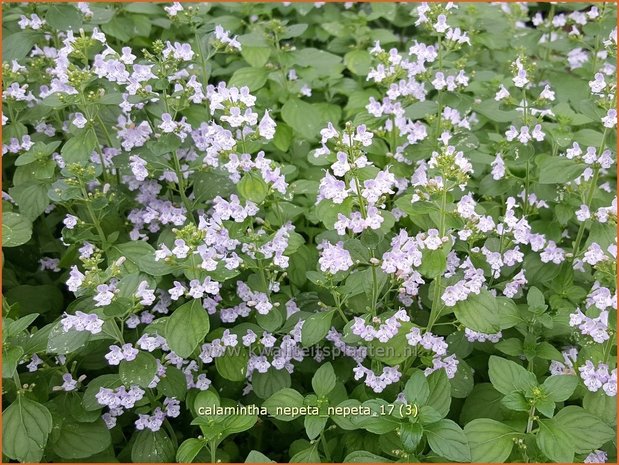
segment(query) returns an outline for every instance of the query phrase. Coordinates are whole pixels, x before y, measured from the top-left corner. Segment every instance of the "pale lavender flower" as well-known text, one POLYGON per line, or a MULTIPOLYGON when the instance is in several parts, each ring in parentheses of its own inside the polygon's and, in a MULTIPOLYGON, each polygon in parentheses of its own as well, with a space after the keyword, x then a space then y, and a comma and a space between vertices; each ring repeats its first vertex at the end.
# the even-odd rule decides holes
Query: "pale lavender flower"
POLYGON ((93 334, 97 334, 101 332, 104 321, 98 318, 97 314, 87 314, 77 310, 74 315, 64 314, 60 321, 62 327, 64 332, 74 329, 77 331, 87 331, 93 334))
POLYGON ((96 302, 95 306, 99 307, 100 306, 106 306, 110 304, 114 296, 114 292, 115 288, 113 285, 101 284, 96 287, 97 293, 92 299, 96 302))
POLYGON ((583 463, 606 463, 608 459, 608 456, 606 452, 601 450, 594 450, 593 452, 589 453, 587 457, 584 459, 583 463))
POLYGON ((338 242, 334 245, 324 240, 320 245, 321 251, 319 260, 320 268, 323 272, 334 274, 340 271, 348 271, 353 265, 352 259, 349 251, 345 249, 342 241, 338 242))
POLYGON ((78 224, 79 218, 73 215, 69 214, 67 214, 64 219, 63 223, 67 229, 74 229, 77 224, 78 224))

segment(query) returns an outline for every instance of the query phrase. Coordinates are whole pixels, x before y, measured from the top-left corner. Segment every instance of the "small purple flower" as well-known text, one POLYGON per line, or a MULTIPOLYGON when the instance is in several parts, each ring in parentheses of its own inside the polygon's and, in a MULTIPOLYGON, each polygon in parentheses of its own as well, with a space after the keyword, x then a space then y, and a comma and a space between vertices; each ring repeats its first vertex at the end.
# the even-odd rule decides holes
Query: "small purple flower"
POLYGON ((319 259, 320 269, 324 272, 334 274, 340 271, 348 271, 353 265, 352 259, 349 251, 345 249, 342 241, 338 242, 334 245, 324 240, 320 245, 321 249, 321 255, 319 259))
POLYGON ((63 223, 67 229, 74 229, 77 224, 78 224, 79 218, 73 215, 67 214, 63 221, 63 223))

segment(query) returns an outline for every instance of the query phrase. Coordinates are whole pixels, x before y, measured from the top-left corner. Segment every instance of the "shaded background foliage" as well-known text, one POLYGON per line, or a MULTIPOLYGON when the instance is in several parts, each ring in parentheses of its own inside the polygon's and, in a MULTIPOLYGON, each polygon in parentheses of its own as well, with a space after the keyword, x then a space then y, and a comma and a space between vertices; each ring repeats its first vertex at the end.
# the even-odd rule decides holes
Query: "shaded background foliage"
MULTIPOLYGON (((611 308, 605 330, 610 338, 598 344, 570 326, 570 315, 585 302, 596 281, 616 293, 614 264, 574 272, 571 260, 549 264, 527 249, 524 264, 528 284, 516 296, 496 298, 485 290, 449 312, 437 305, 435 280, 445 272, 448 249, 424 260, 424 284, 403 328, 430 327, 458 359, 458 372, 449 379, 441 369, 427 377, 419 370, 432 365, 432 357, 372 361, 372 370, 397 364, 404 376, 379 394, 353 378, 354 361, 344 356, 323 364, 309 357, 297 364, 291 377, 271 370, 244 400, 254 404, 301 406, 327 399, 332 405, 380 405, 393 402, 402 391, 407 401, 426 408, 422 417, 316 421, 303 418, 218 419, 213 425, 195 420, 197 405, 234 405, 244 394, 244 378, 225 370, 247 362, 227 356, 203 368, 214 384, 210 390, 187 389, 183 372, 170 368, 165 380, 108 431, 94 395, 99 387, 138 384, 156 370, 154 356, 141 351, 138 364, 110 368, 105 357, 117 326, 94 338, 84 332, 62 333, 58 322, 64 313, 92 312, 94 291, 77 297, 65 285, 86 241, 97 244, 105 272, 126 279, 123 298, 132 297, 140 279, 157 289, 170 289, 179 274, 170 264, 154 260, 155 250, 183 236, 189 243, 195 230, 169 225, 147 234, 149 242, 136 242, 128 216, 136 206, 135 194, 122 177, 136 172, 128 155, 138 153, 152 167, 182 147, 176 135, 162 134, 141 149, 123 151, 115 133, 123 97, 115 84, 79 74, 104 47, 88 40, 96 27, 115 51, 129 46, 139 61, 156 62, 166 41, 189 43, 195 55, 189 60, 198 82, 250 88, 260 117, 268 110, 278 126, 270 140, 251 140, 242 148, 253 155, 263 149, 282 171, 292 196, 279 196, 258 176, 247 175, 235 185, 224 171, 194 162, 186 185, 167 184, 164 195, 191 211, 189 224, 220 195, 227 198, 234 193, 257 204, 272 233, 290 221, 297 227, 285 250, 291 261, 275 301, 281 305, 269 318, 251 315, 251 328, 287 335, 303 319, 303 346, 322 344, 331 323, 357 345, 341 307, 351 316, 392 316, 399 306, 397 290, 372 284, 370 252, 381 258, 401 227, 414 234, 443 226, 458 232, 466 223, 454 211, 464 192, 449 193, 448 201, 412 203, 413 188, 387 196, 384 223, 377 233, 349 234, 346 245, 364 271, 334 277, 320 271, 318 243, 341 239, 333 230, 338 213, 351 214, 351 207, 316 201, 319 185, 334 158, 314 157, 328 122, 341 129, 364 125, 376 135, 364 152, 375 165, 408 180, 421 160, 430 160, 443 130, 453 131, 451 143, 470 161, 473 174, 465 177, 466 192, 473 192, 484 214, 502 218, 508 197, 517 197, 524 188, 550 207, 537 208, 524 201, 524 213, 533 229, 570 252, 582 253, 594 243, 606 250, 615 243, 616 215, 604 223, 579 221, 574 214, 586 200, 593 211, 611 205, 616 179, 614 168, 575 184, 587 166, 562 156, 574 143, 602 150, 616 146, 616 130, 599 122, 616 103, 614 89, 600 107, 588 84, 606 60, 614 63, 613 46, 607 60, 598 56, 616 21, 615 5, 599 5, 604 17, 577 26, 583 38, 569 36, 571 23, 537 26, 536 13, 549 21, 561 15, 591 12, 591 4, 463 5, 448 12, 449 23, 470 35, 471 45, 455 46, 431 70, 465 71, 471 82, 456 92, 434 91, 430 72, 421 76, 429 92, 425 101, 406 100, 405 116, 427 128, 428 136, 403 149, 403 160, 393 156, 405 138, 384 126, 389 117, 376 118, 366 108, 371 99, 382 100, 388 88, 367 77, 378 61, 369 51, 376 43, 406 55, 414 40, 440 46, 443 35, 416 23, 419 4, 186 4, 183 13, 171 16, 157 3, 91 4, 89 15, 73 4, 3 5, 3 90, 16 81, 38 96, 55 59, 30 55, 34 47, 61 47, 65 30, 84 31, 85 50, 72 56, 74 82, 85 85, 79 96, 47 96, 31 104, 4 99, 3 146, 19 146, 3 154, 3 295, 4 454, 20 461, 255 461, 471 461, 581 461, 600 448, 614 461, 615 397, 589 389, 576 374, 548 377, 550 363, 566 364, 565 346, 581 347, 574 370, 589 360, 614 366, 616 309, 611 308), (505 131, 523 120, 516 108, 522 98, 512 86, 513 62, 521 56, 534 84, 549 82, 556 99, 546 103, 555 116, 539 116, 546 139, 525 145, 506 140, 505 131), (149 414, 166 396, 182 400, 180 414, 157 431, 135 431, 136 413, 149 414), (217 24, 238 37, 240 53, 212 42, 217 24), (445 106, 470 117, 471 130, 445 126, 445 106), (105 148, 120 149, 107 171, 90 155, 105 148), (466 336, 465 327, 479 334, 502 332, 502 342, 475 342, 466 336), (73 230, 64 226, 69 213, 88 223, 94 215, 100 224, 73 230), (498 181, 491 173, 497 152, 502 154, 509 174, 498 181), (47 22, 40 30, 19 27, 20 18, 34 14, 47 22), (78 109, 94 121, 86 132, 69 124, 78 109), (57 390, 67 372, 80 379, 79 390, 57 390), (513 89, 512 99, 500 103, 494 98, 501 84, 513 89), (576 47, 591 55, 577 68, 569 58, 576 47), (25 368, 36 353, 45 360, 38 372, 25 368), (302 311, 291 317, 283 307, 293 297, 302 311), (54 153, 80 168, 60 170, 54 153), (29 134, 36 149, 20 150, 19 143, 29 134), (54 128, 51 136, 35 128, 42 121, 54 128), (70 179, 78 179, 83 192, 73 193, 70 179), (52 267, 41 266, 43 257, 58 259, 52 267), (396 229, 392 209, 404 212, 396 229), (28 413, 37 426, 19 419, 28 413), (96 179, 113 186, 104 192, 96 179), (551 32, 557 40, 539 40, 551 32), (120 256, 128 261, 113 269, 120 256)), ((195 128, 213 119, 207 105, 174 98, 169 77, 187 64, 171 63, 150 81, 158 101, 139 94, 131 104, 146 104, 136 123, 148 120, 156 132, 163 113, 172 112, 195 128)), ((149 327, 166 333, 177 354, 193 329, 200 343, 222 337, 225 326, 217 315, 204 322, 202 308, 190 301, 174 308, 180 336, 173 340, 174 327, 161 316, 149 327)), ((483 269, 488 287, 501 293, 515 268, 494 279, 488 261, 473 245, 503 250, 502 238, 482 236, 469 243, 460 241, 456 250, 483 269)), ((255 290, 266 292, 256 278, 262 271, 248 257, 241 276, 255 290)), ((235 298, 234 275, 217 270, 212 276, 235 298)), ((122 300, 106 314, 106 322, 127 311, 122 300)), ((249 223, 228 226, 234 237, 242 237, 249 223)), ((403 331, 393 344, 400 351, 407 345, 403 331)), ((191 343, 184 358, 198 358, 191 343)), ((128 335, 134 343, 144 331, 128 335)), ((142 309, 132 301, 131 313, 142 309)), ((595 307, 586 315, 597 318, 595 307)))

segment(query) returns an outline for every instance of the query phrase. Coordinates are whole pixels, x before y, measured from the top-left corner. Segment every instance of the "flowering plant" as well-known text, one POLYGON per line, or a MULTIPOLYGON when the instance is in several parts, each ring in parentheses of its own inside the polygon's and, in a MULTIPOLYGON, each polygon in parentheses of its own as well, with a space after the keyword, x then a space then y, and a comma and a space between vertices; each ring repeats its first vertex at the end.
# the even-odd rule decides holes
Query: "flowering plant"
POLYGON ((440 462, 602 462, 616 459, 616 223, 616 4, 294 3, 165 3, 17 3, 4 6, 3 71, 3 455, 20 462, 263 462, 440 462))

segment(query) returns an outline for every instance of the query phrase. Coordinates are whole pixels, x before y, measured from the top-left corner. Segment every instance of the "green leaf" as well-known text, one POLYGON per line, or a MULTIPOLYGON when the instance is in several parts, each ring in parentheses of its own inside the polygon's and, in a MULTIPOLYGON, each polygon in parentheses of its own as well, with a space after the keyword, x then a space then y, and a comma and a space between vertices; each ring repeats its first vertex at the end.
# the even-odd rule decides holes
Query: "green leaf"
POLYGON ((154 432, 147 430, 137 432, 135 438, 131 451, 131 460, 135 462, 169 463, 173 461, 175 457, 175 447, 172 441, 164 429, 154 432))
POLYGON ((496 298, 490 294, 487 290, 482 290, 478 295, 470 294, 465 301, 459 301, 454 307, 454 313, 459 322, 471 329, 480 332, 490 334, 496 333, 501 329, 500 325, 499 308, 496 298))
POLYGON ((510 339, 505 339, 495 344, 496 349, 508 355, 516 357, 522 355, 523 351, 523 345, 521 340, 517 338, 508 338, 510 339))
POLYGON ((503 420, 503 415, 501 405, 502 394, 494 389, 491 384, 487 383, 476 384, 471 394, 465 400, 460 416, 460 423, 465 424, 477 418, 489 418, 497 420, 503 420))
POLYGON ((72 4, 56 4, 50 3, 45 18, 50 27, 59 30, 65 31, 71 29, 78 30, 83 21, 83 17, 79 10, 72 4))
POLYGON ((403 323, 398 333, 387 342, 383 343, 378 340, 371 341, 369 345, 374 352, 374 359, 389 365, 395 366, 401 363, 410 356, 409 346, 406 339, 406 335, 412 326, 410 323, 403 323))
POLYGON ((435 423, 441 420, 444 417, 437 410, 432 407, 428 406, 420 406, 418 413, 418 420, 421 425, 427 425, 435 423))
POLYGON ((205 391, 200 391, 195 397, 193 404, 194 413, 199 416, 201 415, 200 410, 202 408, 211 408, 215 407, 220 406, 220 400, 217 394, 212 390, 207 390, 205 391))
POLYGON ((253 47, 244 45, 241 50, 241 54, 250 66, 260 68, 264 66, 267 63, 271 53, 271 49, 268 47, 253 47))
POLYGON ((146 388, 153 380, 157 372, 157 366, 156 359, 149 353, 140 351, 134 360, 130 361, 123 360, 120 364, 119 369, 120 378, 125 385, 137 385, 146 388))
POLYGON ((508 409, 516 411, 521 411, 526 412, 530 410, 530 405, 527 399, 522 392, 517 391, 513 391, 505 396, 501 401, 501 404, 508 409))
POLYGON ((244 175, 237 185, 238 193, 245 199, 258 204, 262 203, 268 194, 268 186, 261 176, 256 173, 249 172, 244 175))
POLYGON ((187 390, 187 384, 185 376, 181 370, 173 366, 167 366, 165 376, 162 377, 157 387, 158 391, 168 397, 174 397, 179 400, 184 400, 187 390))
POLYGON ((588 390, 583 399, 583 406, 586 411, 598 417, 608 424, 613 426, 616 422, 617 413, 616 408, 616 397, 608 396, 601 390, 594 393, 589 391, 588 390))
POLYGON ((513 440, 516 432, 509 426, 491 419, 474 419, 464 427, 464 431, 468 439, 471 451, 471 461, 475 463, 503 463, 509 456, 512 450, 514 444, 513 440))
POLYGON ((422 265, 418 268, 420 273, 424 276, 432 279, 437 277, 443 273, 445 269, 447 261, 447 252, 442 248, 435 250, 425 249, 421 252, 423 256, 422 261, 422 265))
POLYGON ((33 221, 42 214, 49 204, 50 200, 47 194, 49 188, 47 184, 37 181, 31 181, 14 187, 9 190, 10 194, 17 203, 19 207, 20 214, 22 214, 30 220, 33 221))
POLYGON ((145 15, 158 15, 163 13, 160 6, 156 4, 146 3, 133 2, 124 4, 122 10, 133 13, 137 13, 145 15))
POLYGON ((448 415, 451 403, 451 386, 445 370, 436 370, 427 377, 427 380, 430 391, 429 395, 426 401, 427 405, 432 407, 443 417, 448 415))
POLYGON ((54 314, 64 309, 64 299, 62 291, 56 286, 52 284, 35 285, 23 284, 10 288, 5 294, 7 301, 12 305, 18 304, 22 314, 41 313, 39 314, 48 313, 54 314))
POLYGON ((453 378, 449 379, 449 382, 451 386, 451 396, 455 398, 465 398, 470 394, 474 387, 474 375, 472 369, 465 360, 458 359, 458 368, 453 378))
POLYGON ((528 289, 527 295, 527 304, 531 307, 535 308, 536 307, 540 307, 545 305, 545 299, 543 294, 537 287, 533 286, 528 289))
POLYGON ((2 358, 2 378, 12 378, 17 368, 17 366, 21 358, 24 354, 24 350, 18 346, 12 347, 7 347, 3 349, 2 358))
POLYGON ((394 21, 397 13, 397 4, 393 3, 375 3, 371 5, 372 9, 372 14, 371 18, 375 20, 375 17, 382 17, 392 22, 394 21))
POLYGON ((156 156, 161 156, 173 153, 181 146, 181 142, 179 138, 173 134, 164 134, 155 141, 150 141, 146 144, 149 150, 156 156))
POLYGON ((542 385, 546 394, 547 394, 552 401, 557 402, 562 402, 566 400, 571 396, 578 385, 578 377, 574 375, 554 375, 547 378, 542 385))
POLYGON ((289 388, 285 388, 276 392, 263 402, 262 406, 268 409, 269 414, 278 420, 287 421, 292 421, 300 415, 276 415, 276 409, 285 407, 294 408, 301 408, 304 404, 304 397, 296 390, 289 388))
POLYGON ((317 445, 315 444, 297 453, 290 459, 290 463, 320 463, 321 459, 319 454, 317 450, 317 445))
POLYGON ((421 441, 423 434, 423 428, 421 424, 417 423, 409 423, 405 422, 401 424, 399 432, 400 432, 400 439, 406 451, 414 452, 417 447, 421 441))
POLYGON ((381 456, 362 450, 352 452, 344 458, 343 463, 388 463, 393 462, 381 456))
POLYGON ((284 31, 281 36, 281 39, 287 39, 300 36, 307 30, 309 24, 299 23, 300 24, 295 24, 285 27, 284 31))
POLYGON ((265 68, 259 67, 244 67, 246 68, 241 68, 234 72, 229 81, 229 86, 233 86, 238 87, 247 86, 251 92, 258 90, 264 86, 267 80, 268 72, 265 68))
POLYGON ((362 408, 370 408, 372 415, 364 415, 350 416, 353 423, 371 433, 376 434, 385 434, 395 430, 399 427, 400 421, 393 417, 388 415, 384 415, 384 412, 389 412, 388 403, 382 399, 370 399, 362 404, 362 408))
POLYGON ((582 407, 574 406, 567 406, 560 410, 552 420, 556 423, 559 428, 568 435, 577 452, 582 453, 596 449, 615 438, 614 430, 607 425, 597 417, 585 411, 582 407))
POLYGON ((17 335, 22 332, 28 329, 32 323, 36 320, 39 315, 40 314, 34 313, 22 317, 17 320, 9 322, 9 319, 5 323, 6 325, 7 337, 11 337, 17 335))
MULTIPOLYGON (((209 201, 213 199, 218 195, 227 198, 231 194, 236 192, 235 184, 231 181, 228 174, 218 170, 208 171, 209 172, 196 173, 192 175, 193 183, 193 192, 195 196, 195 204, 201 204, 209 201)), ((279 128, 279 123, 277 128, 279 128)))
POLYGON ((165 333, 170 349, 183 358, 188 358, 204 339, 208 333, 210 328, 209 316, 203 307, 200 299, 195 299, 178 307, 167 320, 165 333))
POLYGON ((290 147, 293 137, 293 132, 290 126, 283 123, 277 123, 275 134, 273 139, 273 143, 277 149, 286 152, 290 147))
POLYGON ((231 381, 242 381, 246 379, 246 374, 247 364, 249 357, 246 350, 237 347, 232 350, 228 348, 224 354, 224 355, 215 359, 215 363, 217 370, 222 377, 231 381))
POLYGON ((471 452, 469 447, 468 440, 462 429, 453 420, 444 419, 433 424, 425 426, 425 430, 428 443, 433 451, 442 457, 459 462, 471 462, 471 452))
POLYGON ((179 463, 191 463, 202 449, 204 446, 204 442, 198 439, 194 438, 190 438, 182 442, 176 453, 176 461, 179 463))
POLYGON ((312 387, 317 396, 322 397, 328 395, 334 388, 336 384, 336 376, 333 368, 331 363, 325 363, 318 369, 312 378, 312 387))
POLYGON ((297 50, 292 53, 293 58, 296 64, 302 67, 309 67, 323 71, 335 67, 342 62, 342 57, 325 51, 314 48, 302 48, 304 49, 297 50))
POLYGON ((11 212, 3 212, 2 217, 2 247, 14 247, 22 245, 29 241, 32 235, 32 223, 26 216, 11 212))
POLYGON ((370 54, 365 50, 354 50, 347 53, 344 57, 344 63, 350 71, 354 74, 361 76, 367 76, 367 75, 372 64, 372 58, 370 54))
POLYGON ((281 116, 284 121, 288 125, 301 136, 306 139, 313 140, 317 138, 321 129, 321 115, 318 109, 313 105, 296 98, 289 98, 283 106, 281 112, 281 116))
POLYGON ((234 434, 249 430, 254 426, 258 419, 257 415, 230 415, 223 419, 222 424, 224 437, 228 435, 234 434))
POLYGON ((309 347, 323 340, 330 328, 334 311, 327 311, 323 312, 315 313, 306 319, 302 327, 301 340, 304 347, 309 347))
POLYGON ((489 360, 489 374, 490 380, 495 389, 506 395, 514 391, 522 391, 527 392, 538 385, 535 375, 516 363, 497 356, 491 356, 489 360))
POLYGON ((500 103, 492 99, 483 101, 478 104, 473 105, 473 110, 494 122, 499 123, 509 123, 514 121, 520 115, 515 111, 505 111, 500 109, 500 103))
POLYGON ((590 146, 599 147, 602 143, 603 139, 603 135, 601 132, 590 129, 581 129, 573 135, 573 139, 579 143, 584 146, 590 146))
POLYGON ((575 448, 568 434, 558 426, 554 419, 544 420, 539 421, 539 430, 536 436, 536 442, 542 453, 551 460, 556 462, 571 463, 574 461, 575 448))
POLYGON ((306 415, 304 418, 304 427, 307 435, 310 440, 316 439, 322 432, 328 420, 327 416, 324 417, 312 415, 306 415))
POLYGON ((59 434, 53 445, 53 449, 56 454, 63 458, 70 459, 77 459, 89 457, 105 450, 111 443, 111 435, 103 420, 99 419, 94 422, 89 423, 63 422, 60 428, 59 434))
POLYGON ((522 322, 517 306, 512 299, 504 297, 498 297, 496 298, 498 305, 501 330, 507 329, 515 326, 522 322))
POLYGON ((3 454, 12 459, 22 462, 40 462, 50 433, 52 429, 52 417, 48 409, 44 406, 19 394, 14 402, 9 405, 3 412, 2 416, 3 424, 3 454))
POLYGON ((120 255, 136 265, 139 270, 152 276, 163 276, 172 272, 173 270, 171 266, 167 264, 163 260, 155 261, 155 249, 148 243, 144 241, 132 241, 130 242, 114 245, 114 249, 118 251, 120 255))
POLYGON ((554 400, 547 398, 536 399, 535 408, 542 414, 546 417, 549 418, 553 417, 556 406, 554 400))
POLYGON ((14 60, 21 62, 22 59, 26 57, 33 47, 43 36, 42 32, 37 32, 26 30, 8 34, 3 39, 3 43, 2 58, 3 62, 10 62, 14 60))
POLYGON ((544 155, 540 155, 535 159, 539 169, 539 184, 562 184, 573 180, 579 176, 585 169, 585 165, 569 159, 563 157, 544 155))
POLYGON ((251 450, 253 451, 250 451, 244 463, 273 463, 275 462, 267 457, 267 456, 260 452, 255 450, 251 450))
POLYGON ((422 119, 428 115, 436 113, 438 108, 437 102, 427 100, 422 102, 418 102, 405 108, 405 115, 414 120, 417 119, 422 119))
POLYGON ((266 399, 273 395, 276 392, 291 386, 291 377, 287 370, 277 370, 271 366, 266 373, 254 373, 252 376, 252 385, 257 396, 262 399, 266 399))
POLYGON ((87 131, 71 138, 64 144, 61 150, 61 155, 67 164, 76 163, 83 165, 89 164, 92 153, 98 145, 97 135, 91 130, 87 130, 87 131))
POLYGON ((70 329, 65 332, 59 321, 53 328, 48 336, 47 351, 50 353, 64 355, 74 352, 84 347, 91 338, 91 333, 87 331, 77 331, 74 329, 70 329))
POLYGON ((548 360, 553 360, 563 362, 563 357, 562 353, 548 342, 543 341, 536 345, 536 356, 543 359, 548 360))
POLYGON ((430 387, 425 375, 421 370, 415 369, 406 384, 404 388, 406 399, 410 404, 414 404, 418 406, 426 405, 426 403, 430 395, 430 387))

